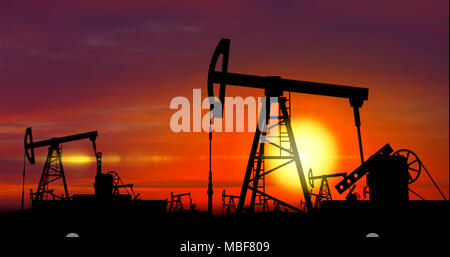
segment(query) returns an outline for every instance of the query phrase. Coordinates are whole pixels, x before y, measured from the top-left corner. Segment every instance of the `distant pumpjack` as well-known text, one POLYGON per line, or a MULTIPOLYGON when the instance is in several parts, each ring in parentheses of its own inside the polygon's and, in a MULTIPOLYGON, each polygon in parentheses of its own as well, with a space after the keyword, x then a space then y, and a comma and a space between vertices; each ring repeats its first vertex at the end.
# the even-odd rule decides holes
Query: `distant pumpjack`
POLYGON ((314 207, 314 208, 318 208, 323 200, 332 200, 332 195, 329 187, 328 178, 338 177, 342 177, 345 178, 347 174, 345 173, 338 173, 321 175, 317 176, 313 176, 313 174, 312 169, 309 169, 308 176, 308 180, 310 184, 311 187, 314 188, 314 180, 320 179, 321 183, 318 194, 311 194, 316 196, 314 207))
POLYGON ((25 154, 30 164, 35 164, 35 160, 34 149, 36 148, 48 146, 48 152, 47 156, 37 190, 36 192, 32 194, 32 200, 41 200, 48 199, 49 194, 54 199, 69 200, 70 198, 65 177, 65 175, 61 157, 61 149, 60 144, 70 142, 86 139, 90 139, 93 145, 95 156, 97 156, 97 153, 95 141, 98 134, 97 130, 85 133, 77 134, 64 137, 54 138, 37 142, 33 142, 32 131, 31 127, 26 129, 24 141, 25 154), (60 195, 55 194, 54 190, 49 188, 49 184, 61 179, 63 184, 64 193, 60 195))
POLYGON ((222 201, 223 205, 222 210, 222 215, 228 215, 236 211, 236 207, 234 199, 238 199, 240 197, 238 196, 226 194, 226 190, 223 190, 222 195, 222 201))
POLYGON ((192 203, 191 193, 186 193, 178 194, 174 195, 172 191, 171 194, 170 200, 168 200, 169 208, 168 212, 170 213, 173 212, 182 212, 184 209, 182 199, 183 196, 187 196, 189 199, 189 209, 192 210, 194 206, 192 203))
POLYGON ((348 99, 353 109, 355 124, 357 128, 359 146, 361 162, 364 161, 360 128, 361 123, 360 120, 359 109, 368 98, 368 88, 363 88, 337 85, 304 81, 299 81, 270 76, 271 77, 231 73, 228 72, 228 64, 230 43, 230 39, 222 39, 217 46, 212 57, 209 68, 207 87, 210 101, 210 108, 213 116, 221 118, 223 114, 225 95, 225 89, 226 85, 256 88, 265 90, 265 98, 266 108, 261 110, 258 124, 264 124, 264 130, 263 131, 257 126, 252 145, 237 209, 238 214, 243 211, 248 189, 252 190, 252 197, 250 203, 250 210, 254 210, 256 196, 259 195, 267 199, 273 200, 293 210, 301 212, 301 210, 268 194, 263 191, 258 189, 258 183, 260 178, 292 162, 295 162, 300 181, 307 210, 311 210, 313 208, 307 184, 301 163, 291 124, 290 114, 286 105, 286 99, 283 95, 283 91, 344 98, 348 99), (278 125, 283 124, 286 128, 286 133, 290 143, 290 149, 288 149, 269 141, 266 136, 267 126, 270 116, 271 103, 270 98, 278 98, 281 114, 277 119, 281 119, 278 125), (261 166, 263 159, 285 159, 287 162, 268 171, 261 172, 261 166), (264 152, 264 146, 266 142, 277 147, 284 151, 289 156, 267 156, 264 152), (219 98, 220 102, 214 101, 214 83, 220 84, 219 98), (220 72, 215 70, 218 60, 222 54, 222 65, 220 72), (215 108, 217 106, 223 108, 215 108))

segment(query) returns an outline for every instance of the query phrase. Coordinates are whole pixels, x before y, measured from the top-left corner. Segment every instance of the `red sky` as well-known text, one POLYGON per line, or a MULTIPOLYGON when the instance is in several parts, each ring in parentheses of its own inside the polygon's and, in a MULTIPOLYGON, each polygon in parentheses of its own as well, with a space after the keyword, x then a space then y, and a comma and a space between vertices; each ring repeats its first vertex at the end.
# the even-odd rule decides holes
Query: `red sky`
MULTIPOLYGON (((364 151, 366 158, 388 142, 396 149, 405 148, 415 151, 448 196, 449 167, 449 58, 449 28, 448 1, 375 1, 371 2, 322 0, 311 3, 296 1, 129 1, 79 1, 71 4, 59 1, 16 1, 0 3, 0 81, 0 210, 18 209, 20 204, 23 137, 26 127, 32 126, 35 140, 95 130, 99 130, 97 145, 105 158, 104 169, 117 169, 125 181, 133 183, 144 199, 166 199, 171 193, 192 192, 194 201, 200 209, 205 209, 208 165, 208 136, 204 133, 172 133, 169 127, 170 116, 175 112, 168 107, 171 99, 177 96, 192 98, 192 88, 201 88, 206 95, 207 68, 215 46, 222 37, 231 38, 229 72, 279 76, 294 79, 369 87, 369 99, 361 110, 364 151)), ((350 106, 345 100, 295 94, 293 98, 293 122, 300 122, 304 119, 313 119, 332 133, 338 148, 336 171, 352 171, 358 164, 357 140, 350 106)), ((220 208, 222 189, 237 195, 241 186, 253 134, 215 133, 213 142, 214 152, 213 166, 216 208, 220 208)), ((65 166, 71 193, 93 193, 94 163, 81 165, 69 163, 65 166)), ((413 188, 429 199, 440 199, 423 173, 413 188)), ((64 155, 92 154, 88 141, 64 144, 64 155)), ((43 161, 27 168, 27 190, 36 188, 43 161)), ((228 96, 262 96, 262 92, 228 87, 228 96)), ((271 192, 295 203, 300 196, 274 186, 271 192)), ((47 151, 39 148, 36 155, 43 156, 47 151)))

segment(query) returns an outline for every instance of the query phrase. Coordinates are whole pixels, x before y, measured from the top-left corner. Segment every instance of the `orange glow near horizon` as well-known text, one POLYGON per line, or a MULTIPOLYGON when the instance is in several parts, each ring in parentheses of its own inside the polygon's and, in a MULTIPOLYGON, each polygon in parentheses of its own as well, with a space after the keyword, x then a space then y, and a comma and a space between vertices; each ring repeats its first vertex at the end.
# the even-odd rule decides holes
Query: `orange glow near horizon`
MULTIPOLYGON (((24 145, 24 132, 27 127, 33 127, 33 142, 95 130, 99 133, 96 141, 97 151, 103 153, 102 172, 116 170, 126 183, 132 183, 143 199, 167 199, 171 194, 191 192, 193 201, 200 210, 206 210, 209 163, 209 142, 207 132, 174 133, 170 128, 170 119, 176 110, 170 110, 170 101, 179 95, 193 101, 193 89, 201 88, 202 100, 207 96, 208 67, 215 48, 222 37, 231 39, 228 72, 262 76, 280 76, 287 79, 319 82, 369 88, 369 97, 360 110, 364 159, 368 158, 388 142, 394 150, 405 148, 416 153, 448 198, 449 188, 449 28, 448 1, 402 1, 394 5, 384 1, 309 1, 292 1, 288 4, 230 2, 195 3, 179 1, 146 2, 145 6, 124 0, 115 4, 72 4, 59 1, 31 2, 26 4, 10 1, 0 8, 4 24, 12 26, 0 26, 1 45, 0 72, 0 210, 20 206, 24 145)), ((361 164, 353 115, 348 99, 291 93, 292 124, 305 175, 312 169, 314 175, 351 172, 361 164)), ((254 133, 214 132, 212 144, 212 168, 215 211, 220 213, 222 205, 221 190, 234 195, 240 194, 254 133)), ((96 167, 91 142, 86 140, 63 144, 63 164, 70 193, 92 193, 96 167)), ((267 176, 268 188, 265 192, 297 206, 303 196, 295 166, 292 162, 288 167, 267 176)), ((26 164, 25 192, 37 188, 47 152, 47 147, 35 149, 36 165, 26 164)), ((442 199, 423 172, 411 188, 426 199, 442 199)), ((227 86, 226 97, 263 97, 265 91, 261 89, 227 86)), ((344 199, 346 192, 339 194, 333 189, 339 178, 329 180, 333 199, 344 199)), ((355 190, 361 195, 366 178, 362 178, 355 190)), ((209 111, 202 109, 201 118, 209 111)))
MULTIPOLYGON (((314 175, 318 175, 332 173, 336 167, 336 161, 338 154, 336 143, 331 133, 321 124, 311 119, 306 120, 301 120, 292 124, 293 131, 300 157, 301 164, 306 177, 310 168, 312 170, 314 175)), ((292 163, 274 172, 274 179, 282 185, 292 189, 300 188, 299 177, 295 163, 292 163)), ((275 147, 269 147, 269 155, 279 155, 279 149, 275 147)), ((281 164, 278 161, 276 164, 268 165, 270 167, 281 164)), ((287 143, 285 143, 284 147, 289 147, 287 143)))

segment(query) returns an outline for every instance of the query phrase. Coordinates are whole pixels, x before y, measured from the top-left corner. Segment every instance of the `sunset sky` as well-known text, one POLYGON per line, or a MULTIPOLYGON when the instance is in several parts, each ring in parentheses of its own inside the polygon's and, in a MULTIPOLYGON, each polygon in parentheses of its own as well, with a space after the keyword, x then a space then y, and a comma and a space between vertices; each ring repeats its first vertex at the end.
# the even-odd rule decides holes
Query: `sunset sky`
MULTIPOLYGON (((202 210, 206 210, 208 167, 208 133, 175 133, 170 130, 170 116, 176 112, 169 109, 170 100, 179 95, 192 99, 192 89, 200 88, 205 98, 208 66, 215 47, 221 38, 231 38, 229 71, 233 72, 364 87, 369 88, 369 99, 361 108, 363 145, 366 159, 388 142, 395 150, 406 148, 417 154, 449 198, 449 1, 331 1, 175 1, 168 1, 0 1, 0 132, 0 211, 20 209, 20 203, 25 129, 32 126, 34 141, 95 130, 99 132, 97 146, 104 156, 103 171, 117 170, 126 183, 133 183, 143 199, 166 199, 173 193, 192 192, 193 202, 202 210)), ((292 98, 292 119, 294 130, 301 134, 301 124, 313 124, 327 135, 323 147, 333 144, 334 150, 326 153, 329 165, 314 173, 352 172, 360 162, 352 111, 347 100, 296 94, 292 98)), ((215 133, 213 138, 214 211, 221 212, 221 190, 237 195, 240 191, 252 140, 253 133, 215 133)), ((95 161, 77 162, 77 156, 94 156, 89 140, 63 144, 63 157, 70 193, 93 193, 95 161)), ((293 204, 298 204, 301 198, 299 188, 285 187, 283 179, 271 179, 267 191, 293 204)), ((35 192, 47 149, 36 149, 37 163, 32 166, 27 162, 26 197, 31 187, 35 192)), ((441 199, 424 172, 411 187, 427 199, 441 199)), ((227 96, 264 96, 261 90, 227 87, 227 96)), ((356 189, 361 195, 363 183, 356 189)), ((333 188, 338 179, 329 181, 333 188)), ((341 198, 334 190, 332 195, 341 198)))

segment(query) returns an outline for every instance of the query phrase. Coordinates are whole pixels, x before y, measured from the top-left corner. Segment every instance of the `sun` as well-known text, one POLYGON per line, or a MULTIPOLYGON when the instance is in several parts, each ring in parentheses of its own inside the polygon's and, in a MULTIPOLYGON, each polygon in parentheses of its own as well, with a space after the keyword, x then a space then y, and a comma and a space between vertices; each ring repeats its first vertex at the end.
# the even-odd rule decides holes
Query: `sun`
MULTIPOLYGON (((333 173, 336 166, 337 152, 337 148, 335 140, 330 131, 324 126, 318 122, 310 119, 311 120, 303 120, 293 123, 292 126, 301 164, 303 169, 306 180, 309 169, 312 169, 314 175, 333 173)), ((301 188, 298 173, 294 162, 273 173, 276 183, 288 188, 297 190, 301 188)), ((269 155, 279 155, 280 153, 279 149, 271 146, 268 150, 269 155)), ((267 167, 274 167, 282 163, 275 161, 267 167)), ((282 147, 289 147, 289 143, 285 143, 282 147)))
POLYGON ((93 162, 95 161, 95 158, 91 156, 81 155, 69 155, 67 156, 63 156, 62 158, 64 163, 68 163, 81 164, 93 162))

